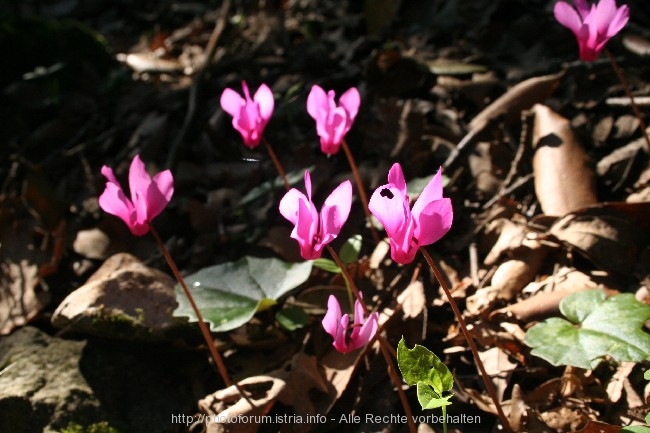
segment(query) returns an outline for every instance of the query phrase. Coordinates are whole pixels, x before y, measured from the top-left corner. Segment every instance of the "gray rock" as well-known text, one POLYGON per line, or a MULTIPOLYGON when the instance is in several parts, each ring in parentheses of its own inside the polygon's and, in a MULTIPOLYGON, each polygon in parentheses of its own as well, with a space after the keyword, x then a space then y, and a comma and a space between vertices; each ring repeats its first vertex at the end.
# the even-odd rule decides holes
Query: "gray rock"
POLYGON ((99 336, 131 340, 156 340, 164 337, 167 332, 175 326, 185 322, 183 319, 174 318, 172 314, 177 305, 174 289, 174 280, 163 272, 147 267, 134 257, 124 252, 110 257, 104 263, 88 280, 85 284, 70 294, 57 308, 52 318, 53 325, 58 328, 99 336))
POLYGON ((80 420, 101 418, 100 401, 93 395, 93 391, 79 370, 77 363, 87 342, 53 339, 35 328, 25 327, 0 341, 0 432, 22 433, 48 431, 57 431, 45 427, 51 425, 64 426, 68 424, 70 414, 74 414, 80 420))
POLYGON ((207 353, 177 349, 168 344, 151 344, 92 338, 86 341, 72 341, 50 336, 32 327, 25 327, 0 340, 0 432, 23 433, 59 432, 72 423, 87 425, 106 422, 121 433, 141 433, 145 432, 172 433, 184 430, 181 415, 187 416, 194 413, 196 400, 222 386, 208 360, 207 353))

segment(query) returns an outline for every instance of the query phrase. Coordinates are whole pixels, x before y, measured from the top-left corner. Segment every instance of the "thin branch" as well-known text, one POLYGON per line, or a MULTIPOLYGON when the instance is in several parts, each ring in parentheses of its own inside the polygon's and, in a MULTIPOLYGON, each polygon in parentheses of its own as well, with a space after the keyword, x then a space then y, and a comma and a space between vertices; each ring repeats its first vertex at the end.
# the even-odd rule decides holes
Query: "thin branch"
POLYGON ((219 40, 227 24, 231 4, 231 0, 224 0, 216 20, 215 26, 206 47, 204 60, 193 80, 189 93, 188 109, 181 129, 171 146, 169 152, 166 162, 166 167, 171 169, 175 166, 178 152, 194 120, 196 114, 198 102, 198 97, 204 76, 214 57, 219 40))
POLYGON ((504 429, 508 433, 514 433, 500 403, 493 384, 480 358, 477 347, 470 333, 460 310, 452 296, 449 288, 442 274, 434 261, 424 247, 420 247, 420 250, 430 267, 444 292, 455 315, 462 331, 473 355, 483 381, 488 392, 495 406, 499 418, 504 429))

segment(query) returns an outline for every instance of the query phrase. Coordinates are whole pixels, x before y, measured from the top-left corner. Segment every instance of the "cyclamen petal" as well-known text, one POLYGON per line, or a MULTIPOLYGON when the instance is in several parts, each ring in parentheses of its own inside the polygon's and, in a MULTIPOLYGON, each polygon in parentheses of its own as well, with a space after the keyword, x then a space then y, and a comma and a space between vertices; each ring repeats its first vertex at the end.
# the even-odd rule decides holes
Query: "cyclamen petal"
POLYGON ((328 299, 328 306, 327 311, 322 321, 323 329, 334 338, 333 344, 334 348, 341 353, 345 354, 362 347, 369 343, 375 335, 378 328, 378 312, 370 314, 366 319, 364 310, 359 300, 355 300, 354 311, 354 317, 351 332, 348 325, 350 320, 348 315, 342 315, 340 306, 335 296, 330 295, 328 299))
POLYGON ((302 257, 307 260, 312 260, 320 257, 325 246, 337 237, 350 212, 352 197, 352 187, 350 181, 343 181, 326 199, 320 214, 311 200, 311 179, 308 171, 305 171, 305 187, 307 192, 307 196, 295 189, 288 191, 281 200, 279 206, 280 213, 295 226, 290 237, 298 241, 302 257))
POLYGON ((414 205, 410 210, 404 177, 400 164, 395 163, 390 169, 388 178, 389 183, 376 189, 370 199, 368 208, 371 212, 383 225, 389 238, 391 249, 391 257, 396 263, 407 264, 413 260, 419 247, 429 245, 437 241, 450 230, 453 219, 453 211, 450 199, 442 197, 442 176, 440 170, 426 186, 414 205))
POLYGON ((220 100, 220 104, 223 110, 233 118, 232 125, 241 135, 245 145, 250 148, 258 146, 262 138, 264 130, 269 121, 272 116, 274 108, 274 100, 272 91, 266 84, 262 84, 251 98, 247 84, 243 80, 242 85, 244 96, 243 97, 233 90, 229 88, 225 89, 222 94, 220 100))
POLYGON ((123 220, 134 235, 141 236, 149 232, 151 221, 162 212, 172 198, 173 192, 173 177, 170 171, 166 170, 155 175, 153 180, 146 171, 144 164, 137 154, 131 164, 129 171, 129 184, 132 199, 129 199, 116 179, 112 169, 106 166, 102 167, 101 172, 107 179, 106 187, 98 201, 101 208, 106 212, 116 216, 123 220))
POLYGON ((315 120, 317 133, 320 137, 321 149, 325 154, 329 155, 337 153, 345 136, 350 129, 358 113, 361 100, 359 92, 356 88, 351 88, 340 97, 338 107, 335 101, 335 93, 331 90, 326 93, 319 85, 314 85, 311 90, 307 100, 307 111, 311 117, 315 120))
POLYGON ((572 30, 578 42, 581 59, 587 61, 596 60, 609 39, 619 32, 625 25, 629 19, 629 8, 626 4, 617 8, 615 0, 600 0, 595 4, 589 6, 586 0, 574 0, 575 7, 562 0, 554 5, 554 15, 560 24, 572 30))

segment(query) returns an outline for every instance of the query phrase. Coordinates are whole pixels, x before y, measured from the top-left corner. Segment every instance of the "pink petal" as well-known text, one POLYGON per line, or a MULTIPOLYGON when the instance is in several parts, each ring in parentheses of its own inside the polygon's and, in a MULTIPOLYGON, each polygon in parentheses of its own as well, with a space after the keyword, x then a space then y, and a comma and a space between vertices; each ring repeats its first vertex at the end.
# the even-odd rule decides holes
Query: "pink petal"
MULTIPOLYGON (((131 218, 134 211, 133 204, 125 195, 120 185, 115 182, 110 181, 110 177, 104 191, 101 195, 98 200, 99 205, 104 211, 121 219, 131 228, 131 218)), ((104 175, 104 168, 102 168, 102 172, 104 175)))
POLYGON ((415 238, 416 224, 411 215, 405 225, 396 233, 390 237, 391 257, 395 262, 402 264, 407 264, 412 262, 418 250, 418 246, 415 242, 415 238))
POLYGON ((325 92, 321 87, 317 85, 313 85, 307 99, 307 110, 309 114, 316 122, 318 128, 318 124, 323 122, 326 117, 329 107, 327 94, 325 92))
POLYGON ((151 178, 147 172, 144 164, 137 154, 133 159, 129 171, 129 185, 132 201, 136 212, 135 223, 140 224, 144 224, 149 221, 148 212, 148 206, 149 188, 152 182, 151 178))
POLYGON ((404 196, 400 190, 396 188, 391 184, 387 184, 376 189, 371 197, 368 207, 370 211, 380 222, 384 227, 389 237, 392 238, 399 235, 400 230, 406 227, 411 217, 410 209, 408 209, 408 198, 404 196))
POLYGON ((274 109, 274 98, 273 94, 271 90, 266 84, 262 84, 258 89, 253 97, 254 101, 258 103, 259 107, 259 113, 264 122, 263 121, 264 126, 266 125, 272 116, 274 109))
POLYGON ((166 170, 155 175, 152 182, 149 186, 146 199, 148 220, 150 221, 162 212, 169 202, 173 194, 173 176, 169 170, 166 170))
POLYGON ((401 194, 406 197, 407 195, 407 188, 403 172, 400 163, 396 163, 390 168, 388 176, 388 180, 389 184, 393 184, 396 188, 400 190, 401 194))
MULTIPOLYGON (((365 310, 358 298, 355 302, 354 307, 354 319, 353 324, 355 328, 354 330, 358 332, 358 326, 360 326, 364 323, 365 315, 365 310)), ((358 296, 362 297, 362 293, 360 291, 358 296)))
POLYGON ((582 20, 574 8, 564 1, 560 1, 554 5, 554 15, 557 21, 564 26, 570 29, 577 35, 579 30, 582 25, 582 20))
POLYGON ((366 345, 370 342, 376 333, 378 328, 378 312, 372 313, 361 327, 355 338, 351 338, 350 345, 349 343, 348 351, 351 351, 357 349, 366 345))
POLYGON ((116 184, 119 188, 119 182, 117 181, 113 171, 109 166, 103 165, 101 169, 101 174, 105 176, 109 182, 116 184))
POLYGON ((416 201, 412 209, 412 216, 417 219, 422 210, 431 202, 441 199, 443 197, 442 174, 442 169, 439 169, 435 176, 431 179, 425 187, 416 201))
POLYGON ((348 130, 351 124, 357 116, 361 101, 360 95, 358 90, 353 87, 348 90, 342 95, 339 100, 340 106, 345 109, 349 117, 348 130))
POLYGON ((587 1, 588 0, 574 0, 575 5, 577 10, 579 14, 583 21, 587 16, 588 16, 591 10, 591 7, 587 1))
POLYGON ((301 256, 306 260, 312 260, 320 257, 320 251, 314 251, 313 244, 314 236, 316 235, 318 220, 318 213, 313 203, 303 200, 299 200, 298 205, 298 220, 291 235, 292 238, 297 240, 300 246, 301 252, 301 256))
POLYGON ((227 87, 223 92, 220 99, 220 104, 223 110, 227 113, 234 118, 239 118, 241 110, 245 105, 245 101, 238 93, 231 89, 227 87))
POLYGON ((328 304, 327 311, 322 321, 323 328, 328 334, 335 338, 337 334, 338 327, 340 326, 340 322, 342 317, 341 309, 338 301, 334 295, 330 295, 328 299, 328 304))
POLYGON ((450 198, 444 198, 429 203, 417 217, 414 216, 417 223, 417 227, 415 231, 415 236, 418 241, 418 246, 422 246, 429 245, 437 241, 445 235, 451 227, 453 219, 453 211, 450 198))
POLYGON ((304 176, 305 189, 306 189, 308 201, 311 202, 312 200, 312 186, 311 179, 309 171, 306 170, 304 176))
POLYGON ((344 137, 348 130, 348 119, 346 111, 342 107, 338 107, 329 112, 326 121, 317 124, 317 132, 321 139, 321 149, 324 153, 329 155, 337 152, 344 137))
POLYGON ((629 19, 629 7, 626 5, 622 5, 617 11, 615 15, 612 19, 607 30, 606 36, 610 37, 616 35, 627 23, 629 19))
POLYGON ((350 212, 352 200, 352 187, 350 181, 346 180, 339 185, 327 198, 324 203, 320 215, 320 235, 321 241, 318 243, 323 246, 331 241, 338 236, 342 227, 347 220, 350 212))
POLYGON ((153 177, 153 181, 167 202, 171 201, 173 195, 174 189, 173 181, 173 176, 170 170, 165 170, 158 173, 153 177))
POLYGON ((342 316, 340 321, 340 325, 337 329, 333 344, 334 348, 341 353, 345 354, 351 351, 346 340, 346 334, 349 321, 349 317, 347 314, 342 316))
POLYGON ((592 10, 585 22, 589 21, 589 24, 595 27, 597 35, 606 35, 610 24, 616 14, 617 10, 615 0, 600 0, 592 10))
POLYGON ((307 197, 301 192, 294 188, 293 188, 285 194, 281 200, 279 206, 279 208, 281 215, 295 225, 298 221, 298 217, 299 201, 301 200, 308 201, 307 197))

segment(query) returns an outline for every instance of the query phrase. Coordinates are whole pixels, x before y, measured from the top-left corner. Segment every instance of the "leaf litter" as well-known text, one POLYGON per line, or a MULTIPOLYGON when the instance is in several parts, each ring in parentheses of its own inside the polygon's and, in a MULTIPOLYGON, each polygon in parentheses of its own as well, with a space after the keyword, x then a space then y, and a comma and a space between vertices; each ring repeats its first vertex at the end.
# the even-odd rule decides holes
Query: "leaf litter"
MULTIPOLYGON (((299 184, 305 169, 313 166, 315 202, 350 174, 336 156, 328 159, 318 154, 318 140, 303 107, 312 83, 344 90, 354 85, 363 88, 362 111, 348 138, 370 188, 381 184, 392 161, 402 161, 407 179, 427 178, 443 165, 457 218, 451 232, 432 249, 464 310, 516 431, 615 431, 624 423, 644 421, 634 414, 635 406, 647 404, 647 388, 638 374, 649 367, 647 358, 618 364, 612 359, 583 368, 555 366, 532 353, 523 336, 534 324, 561 317, 561 302, 574 292, 633 295, 649 304, 648 152, 629 106, 611 103, 624 94, 608 63, 578 64, 571 34, 558 26, 540 2, 480 1, 462 8, 458 2, 392 2, 384 9, 325 0, 314 2, 267 2, 262 6, 233 1, 212 58, 206 63, 207 43, 223 11, 193 4, 156 5, 152 11, 139 4, 121 21, 112 5, 86 12, 71 3, 62 9, 106 42, 89 41, 82 62, 65 62, 44 75, 22 77, 44 62, 47 67, 57 64, 50 56, 9 58, 6 78, 1 83, 8 97, 22 100, 15 110, 2 109, 8 120, 2 127, 2 252, 3 278, 0 324, 4 334, 30 321, 39 326, 106 259, 108 250, 81 254, 60 239, 82 239, 86 230, 100 228, 112 243, 108 249, 134 253, 150 267, 168 272, 152 246, 130 240, 96 210, 101 164, 122 163, 141 152, 158 167, 171 163, 179 177, 177 197, 156 224, 185 275, 249 257, 298 258, 277 208, 281 186, 265 153, 244 149, 217 105, 221 90, 245 80, 270 84, 280 108, 269 124, 268 137, 299 184), (56 191, 41 186, 23 189, 33 163, 56 191), (126 61, 106 74, 105 58, 126 61), (100 82, 105 94, 83 84, 100 82), (192 110, 190 129, 183 126, 184 117, 192 110), (605 410, 616 401, 617 411, 605 410)), ((335 351, 319 324, 329 292, 345 293, 343 277, 313 266, 301 280, 269 295, 273 302, 260 308, 257 294, 237 328, 214 329, 237 380, 257 390, 260 414, 298 416, 403 413, 376 346, 344 356, 335 351), (308 313, 304 325, 287 331, 276 320, 278 310, 298 306, 308 313)), ((450 413, 481 414, 481 425, 459 424, 452 427, 463 432, 492 430, 495 410, 478 381, 474 363, 428 270, 391 263, 385 243, 373 245, 357 202, 336 250, 350 237, 361 233, 361 244, 347 265, 359 286, 382 315, 382 330, 395 348, 400 339, 432 349, 450 369, 456 380, 450 413)), ((644 3, 630 0, 634 25, 622 42, 610 42, 638 96, 647 97, 647 66, 640 60, 650 16, 644 3)), ((212 415, 228 410, 251 414, 234 389, 196 396, 197 409, 212 415)), ((248 425, 250 431, 310 431, 311 425, 248 425)), ((55 8, 41 8, 44 29, 62 17, 55 8)), ((32 13, 26 5, 12 10, 18 24, 32 13)), ((607 314, 599 319, 609 329, 625 317, 607 314)), ((396 431, 407 426, 387 423, 368 428, 396 431)), ((648 338, 647 325, 638 322, 638 338, 648 338)), ((71 42, 58 57, 69 60, 71 42)), ((327 422, 321 429, 336 430, 339 423, 327 422)), ((225 284, 232 276, 227 273, 215 278, 225 284)), ((413 386, 406 391, 415 402, 417 390, 413 386)), ((353 431, 361 431, 362 425, 347 425, 353 431)), ((239 282, 230 291, 241 295, 239 282)))

